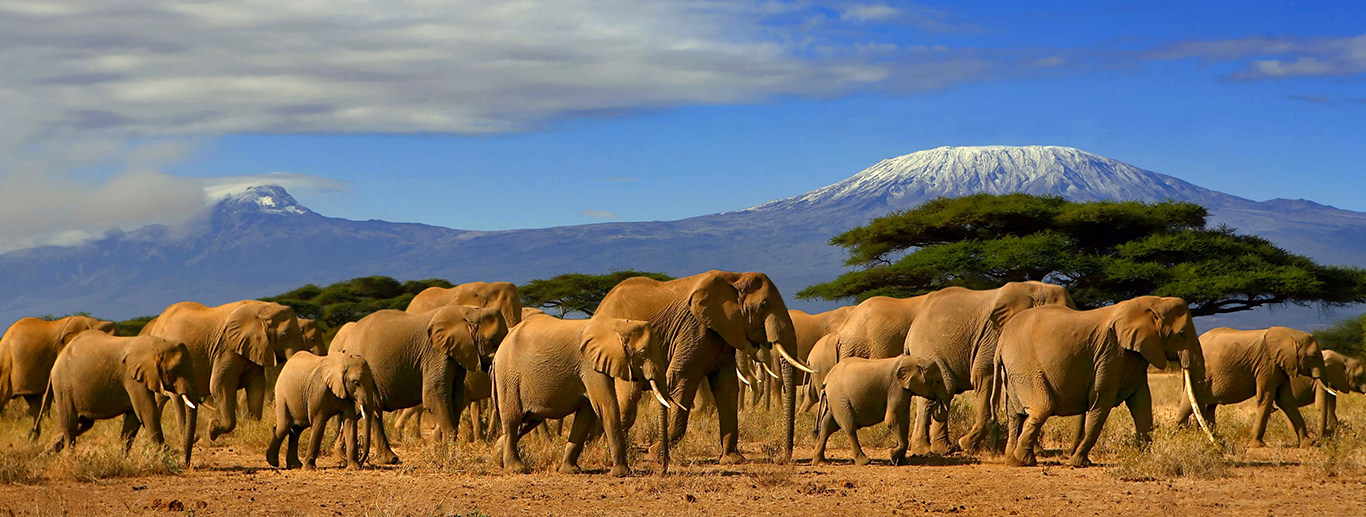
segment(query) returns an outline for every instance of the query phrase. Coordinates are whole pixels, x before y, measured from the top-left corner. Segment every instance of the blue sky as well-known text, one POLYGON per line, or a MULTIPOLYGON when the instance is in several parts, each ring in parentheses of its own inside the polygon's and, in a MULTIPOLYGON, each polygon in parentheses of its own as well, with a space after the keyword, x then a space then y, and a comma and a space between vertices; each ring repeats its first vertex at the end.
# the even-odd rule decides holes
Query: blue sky
POLYGON ((31 27, 32 35, 7 52, 26 72, 0 81, 0 109, 11 108, 36 131, 0 133, 0 151, 9 152, 0 186, 41 185, 9 190, 17 205, 0 218, 23 233, 0 234, 0 241, 42 243, 62 235, 182 217, 189 209, 147 194, 147 210, 91 209, 87 217, 25 226, 21 216, 49 198, 44 190, 76 184, 93 199, 146 184, 148 192, 180 192, 198 178, 288 172, 317 177, 318 189, 293 189, 303 203, 330 217, 418 222, 465 229, 505 229, 626 220, 668 220, 739 208, 804 192, 843 179, 885 158, 945 145, 1059 145, 1075 147, 1250 199, 1302 198, 1366 212, 1366 8, 1357 3, 1189 2, 972 2, 799 2, 729 3, 581 1, 546 4, 526 0, 471 14, 469 4, 445 6, 461 15, 405 2, 359 5, 339 14, 241 4, 235 10, 179 9, 162 30, 118 32, 120 21, 143 27, 139 14, 84 12, 77 4, 0 2, 0 34, 31 27), (74 50, 37 40, 33 33, 89 37, 88 47, 74 50))

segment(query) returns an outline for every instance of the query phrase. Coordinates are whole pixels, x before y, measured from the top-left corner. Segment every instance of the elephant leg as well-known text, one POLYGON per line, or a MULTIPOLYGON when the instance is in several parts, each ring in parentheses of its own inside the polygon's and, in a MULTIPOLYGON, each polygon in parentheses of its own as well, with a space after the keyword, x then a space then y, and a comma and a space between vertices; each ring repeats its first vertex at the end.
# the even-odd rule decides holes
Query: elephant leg
MULTIPOLYGON (((322 439, 326 428, 325 424, 328 417, 316 412, 309 420, 323 425, 314 424, 309 427, 310 433, 309 439, 303 460, 303 468, 306 470, 312 470, 316 468, 316 460, 319 454, 322 439)), ((345 447, 352 451, 356 449, 353 441, 347 441, 345 437, 347 433, 343 432, 343 442, 345 447)), ((342 417, 344 429, 349 425, 342 417)), ((350 434, 354 439, 354 431, 350 434)))
POLYGON ((1260 390, 1257 394, 1257 403, 1253 421, 1252 436, 1248 447, 1255 448, 1265 447, 1264 438, 1267 423, 1273 408, 1274 399, 1271 393, 1267 393, 1260 390))
POLYGON ((1194 410, 1188 397, 1182 396, 1179 401, 1175 421, 1176 425, 1181 426, 1186 426, 1190 424, 1189 420, 1192 415, 1194 410))
MULTIPOLYGON (((721 370, 708 376, 709 383, 712 387, 716 402, 719 432, 722 452, 720 460, 720 464, 734 464, 743 463, 745 459, 738 449, 738 398, 739 382, 734 368, 723 366, 721 370)), ((676 410, 674 424, 683 424, 670 432, 671 436, 681 437, 686 428, 687 414, 676 410)))
POLYGON ((1086 413, 1085 437, 1071 457, 1068 464, 1073 467, 1080 468, 1090 466, 1089 454, 1099 437, 1113 404, 1107 401, 1103 401, 1086 413))
POLYGON ((120 433, 120 438, 124 444, 124 453, 128 454, 132 447, 133 442, 141 427, 141 423, 133 412, 129 412, 124 414, 122 426, 120 433))
POLYGON ((155 444, 164 444, 164 436, 161 421, 161 413, 154 396, 151 392, 131 393, 130 400, 133 406, 133 414, 142 426, 147 428, 150 440, 155 444))
MULTIPOLYGON (((817 404, 818 400, 814 395, 814 389, 811 383, 809 383, 802 385, 802 398, 797 410, 800 413, 805 413, 810 411, 817 404)), ((819 432, 818 427, 813 429, 813 435, 819 432)))
POLYGON ((1282 411, 1289 421, 1298 439, 1298 446, 1302 448, 1313 446, 1313 441, 1308 435, 1306 424, 1299 410, 1298 402, 1293 394, 1289 383, 1286 383, 1277 390, 1276 404, 1282 411))
POLYGON ((298 449, 299 442, 302 432, 302 428, 291 425, 289 431, 286 459, 286 469, 300 468, 304 464, 299 460, 298 449))
POLYGON ((894 467, 905 463, 905 457, 909 444, 908 437, 910 428, 909 399, 900 408, 895 414, 891 415, 889 419, 896 443, 895 448, 890 452, 889 460, 894 467))
POLYGON ((927 454, 931 452, 930 434, 930 430, 933 408, 930 400, 922 397, 915 397, 915 403, 916 419, 911 431, 910 442, 910 449, 913 454, 927 454))
POLYGON ((825 451, 829 438, 835 431, 839 429, 839 425, 830 410, 824 409, 818 418, 817 425, 819 432, 811 464, 814 466, 822 465, 826 463, 825 451))
POLYGON ((235 429, 237 422, 237 389, 240 373, 237 368, 231 368, 219 365, 215 367, 210 377, 210 390, 212 398, 219 404, 216 418, 210 421, 209 436, 211 440, 215 440, 220 436, 235 429))
POLYGON ((280 448, 284 441, 290 434, 290 426, 288 421, 288 417, 282 406, 276 410, 276 423, 271 441, 266 452, 266 459, 268 464, 273 467, 279 468, 279 456, 280 448))
POLYGON ((245 388, 246 401, 247 407, 247 417, 253 421, 257 421, 261 419, 263 415, 264 403, 266 388, 266 380, 263 369, 254 369, 256 370, 247 381, 245 388))
MULTIPOLYGON (((995 420, 991 405, 990 394, 991 378, 983 381, 984 387, 973 389, 974 413, 974 421, 973 426, 958 442, 959 448, 965 451, 974 452, 981 448, 982 444, 995 420)), ((995 447, 994 442, 991 447, 995 447)))
POLYGON ((1319 414, 1318 429, 1320 438, 1327 438, 1333 434, 1336 426, 1336 417, 1335 413, 1336 403, 1336 397, 1330 396, 1325 390, 1316 387, 1315 392, 1315 406, 1319 414))
POLYGON ((597 417, 591 405, 586 405, 575 413, 574 420, 564 452, 559 472, 566 474, 575 474, 581 471, 578 462, 585 443, 597 417))
POLYGON ((1151 442, 1151 432, 1154 421, 1150 388, 1145 383, 1138 390, 1125 401, 1126 406, 1130 412, 1134 423, 1136 443, 1142 446, 1151 442))
POLYGON ((952 452, 952 444, 948 437, 948 425, 947 421, 951 402, 951 397, 950 401, 943 404, 931 404, 930 419, 928 433, 931 439, 931 452, 938 455, 946 455, 952 452))
POLYGON ((400 460, 393 451, 388 440, 385 429, 383 419, 383 411, 375 411, 373 417, 366 419, 371 427, 369 432, 377 436, 375 438, 376 443, 375 464, 399 464, 400 460))
MULTIPOLYGON (((603 429, 609 451, 612 456, 613 465, 610 474, 615 477, 623 477, 629 475, 631 471, 626 456, 626 432, 619 426, 609 423, 622 421, 615 391, 615 380, 604 375, 586 377, 585 381, 592 412, 604 422, 603 429)), ((571 441, 578 432, 587 433, 595 428, 592 415, 585 418, 581 410, 575 417, 574 426, 571 432, 571 441), (582 417, 585 421, 584 425, 579 424, 582 417)))
MULTIPOLYGON (((502 447, 499 463, 505 470, 514 472, 525 473, 527 470, 521 460, 518 448, 518 443, 521 437, 520 430, 524 416, 521 410, 503 406, 500 411, 500 420, 503 431, 498 443, 502 447)), ((502 403, 507 404, 511 401, 502 403)))
POLYGON ((1084 413, 1075 417, 1074 434, 1067 450, 1069 457, 1075 454, 1080 448, 1086 433, 1086 414, 1084 413))
POLYGON ((468 405, 471 428, 471 435, 467 441, 472 442, 482 442, 484 438, 483 426, 481 421, 482 407, 482 401, 474 401, 468 405))
MULTIPOLYGON (((351 414, 340 418, 344 418, 345 437, 348 448, 347 454, 345 457, 347 470, 357 470, 361 468, 358 451, 358 419, 356 414, 351 414)), ((320 443, 322 438, 321 435, 326 426, 318 427, 315 433, 319 436, 314 440, 320 443)), ((313 451, 316 457, 316 449, 313 451)))
MULTIPOLYGON (((632 382, 620 380, 616 382, 616 392, 622 425, 623 432, 629 432, 633 425, 636 418, 637 409, 643 392, 636 383, 632 382)), ((674 400, 681 400, 678 397, 674 400)), ((664 386, 666 390, 669 386, 664 386)))
POLYGON ((436 422, 441 439, 453 441, 457 439, 460 410, 463 406, 463 371, 458 368, 443 368, 433 371, 424 372, 422 400, 422 405, 431 413, 436 422))
POLYGON ((1037 464, 1036 455, 1034 451, 1040 431, 1049 416, 1027 414, 1023 420, 1013 453, 1006 458, 1006 464, 1012 466, 1033 466, 1037 464))
POLYGON ((1015 457, 1015 451, 1018 445, 1018 440, 1024 421, 1024 415, 1014 412, 1010 412, 1007 416, 1006 428, 1007 434, 1007 441, 1004 453, 1008 465, 1011 458, 1015 457))
POLYGON ((866 455, 862 448, 858 438, 858 428, 850 422, 840 423, 847 435, 850 442, 854 457, 854 463, 861 466, 869 463, 869 459, 866 455))
POLYGON ((21 397, 26 401, 29 419, 35 421, 39 418, 42 410, 42 395, 25 395, 21 397))

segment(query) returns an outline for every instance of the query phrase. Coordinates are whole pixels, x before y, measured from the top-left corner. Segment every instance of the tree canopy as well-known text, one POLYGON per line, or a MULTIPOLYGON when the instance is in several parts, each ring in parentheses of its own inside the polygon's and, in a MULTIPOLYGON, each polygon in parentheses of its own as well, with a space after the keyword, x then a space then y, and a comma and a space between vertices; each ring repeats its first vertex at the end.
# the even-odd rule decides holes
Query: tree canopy
POLYGON ((1321 265, 1306 257, 1287 252, 1261 237, 1238 234, 1228 226, 1207 227, 1208 209, 1190 202, 1073 202, 1057 196, 979 194, 957 198, 938 198, 910 210, 894 212, 831 238, 830 244, 848 249, 846 265, 857 268, 832 281, 807 287, 797 295, 807 299, 863 299, 878 295, 910 297, 953 285, 986 290, 1012 281, 1044 281, 1066 286, 1080 308, 1095 308, 1145 294, 1185 298, 1195 315, 1228 313, 1277 304, 1337 306, 1366 302, 1366 269, 1321 265))
POLYGON ((539 308, 543 310, 553 309, 559 312, 560 317, 577 312, 591 317, 602 300, 612 288, 625 279, 642 276, 662 281, 673 280, 672 276, 661 273, 636 271, 632 268, 600 275, 573 273, 562 274, 548 279, 535 279, 517 288, 523 306, 539 308))
POLYGON ((312 284, 308 284, 282 294, 260 299, 264 301, 274 302, 293 307, 299 318, 307 318, 319 321, 324 329, 333 331, 348 322, 356 321, 373 312, 384 309, 404 310, 416 295, 428 287, 453 287, 452 282, 442 279, 413 280, 401 282, 388 276, 369 276, 350 279, 322 287, 312 284))

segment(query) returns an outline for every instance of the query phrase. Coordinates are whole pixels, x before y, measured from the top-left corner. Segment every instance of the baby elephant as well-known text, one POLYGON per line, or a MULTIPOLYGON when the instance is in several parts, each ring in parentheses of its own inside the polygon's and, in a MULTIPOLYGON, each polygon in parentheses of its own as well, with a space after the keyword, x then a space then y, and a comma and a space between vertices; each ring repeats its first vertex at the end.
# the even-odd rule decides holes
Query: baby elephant
MULTIPOLYGON (((121 435, 127 451, 141 426, 147 426, 153 443, 162 444, 161 409, 156 399, 158 395, 185 400, 190 423, 184 431, 184 463, 189 468, 199 399, 187 345, 153 336, 118 337, 96 330, 87 330, 76 336, 59 355, 52 369, 44 406, 54 405, 63 436, 51 446, 54 452, 74 445, 76 438, 91 428, 96 420, 124 417, 121 435)), ((32 436, 37 437, 39 425, 36 419, 32 436)))
POLYGON ((885 421, 893 428, 897 444, 890 457, 893 466, 903 463, 907 448, 912 394, 943 403, 951 399, 937 363, 922 365, 909 356, 903 355, 898 357, 871 359, 852 357, 842 359, 826 374, 821 400, 820 433, 811 465, 825 464, 824 451, 830 435, 836 430, 842 428, 846 431, 855 454, 855 464, 864 466, 869 461, 858 441, 857 430, 885 421))
MULTIPOLYGON (((281 369, 275 389, 275 406, 276 416, 275 433, 266 453, 267 463, 278 468, 278 457, 281 444, 288 435, 289 441, 286 463, 287 468, 314 469, 327 423, 333 416, 341 415, 347 465, 348 469, 358 469, 363 460, 358 457, 357 436, 357 421, 367 414, 373 417, 380 406, 372 372, 366 361, 359 356, 339 353, 320 357, 304 350, 294 354, 281 369), (302 464, 298 456, 298 441, 303 430, 312 427, 305 460, 302 464)), ((368 425, 363 448, 368 450, 370 438, 368 425)))

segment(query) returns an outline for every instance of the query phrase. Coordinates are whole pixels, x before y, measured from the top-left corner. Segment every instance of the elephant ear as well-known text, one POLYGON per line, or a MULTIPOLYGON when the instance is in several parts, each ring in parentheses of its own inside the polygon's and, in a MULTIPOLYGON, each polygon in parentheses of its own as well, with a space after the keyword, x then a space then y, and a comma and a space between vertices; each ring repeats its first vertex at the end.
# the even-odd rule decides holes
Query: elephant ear
POLYGON ((755 351, 749 341, 744 326, 738 290, 720 277, 712 275, 701 281, 690 295, 689 306, 694 317, 705 327, 719 334, 730 347, 745 351, 751 356, 755 351))
POLYGON ((1028 283, 1011 282, 1000 288, 991 308, 989 319, 997 333, 1009 319, 1020 312, 1038 305, 1043 305, 1036 298, 1034 290, 1028 283))
POLYGON ((1138 353, 1151 365, 1158 369, 1165 369, 1167 365, 1166 354, 1159 333, 1160 316, 1143 297, 1122 303, 1109 323, 1109 337, 1116 340, 1121 348, 1138 353))
POLYGON ((911 390, 914 383, 918 376, 924 384, 928 384, 930 376, 928 370, 933 367, 935 371, 939 371, 936 363, 931 363, 925 366, 921 366, 907 356, 904 356, 898 360, 896 374, 898 384, 905 390, 911 390))
POLYGON ((58 339, 64 346, 68 344, 78 335, 82 332, 91 328, 81 317, 74 316, 72 317, 64 318, 63 324, 58 333, 58 339))
POLYGON ((277 365, 275 354, 272 349, 269 336, 268 321, 262 318, 257 309, 249 304, 244 304, 232 312, 225 323, 223 334, 228 342, 228 348, 245 357, 255 364, 267 367, 272 367, 277 365))
POLYGON ((1296 339, 1289 330, 1281 327, 1270 327, 1263 332, 1262 342, 1263 348, 1271 357, 1278 367, 1284 371, 1287 376, 1292 377, 1299 375, 1299 363, 1298 359, 1305 344, 1296 339))
POLYGON ((349 398, 345 385, 345 363, 340 356, 333 356, 322 361, 321 374, 326 385, 338 399, 345 399, 349 398))
POLYGON ((139 338, 132 341, 122 360, 127 375, 150 391, 157 392, 161 391, 161 366, 163 358, 160 352, 154 345, 156 339, 144 338, 139 338))
POLYGON ((467 370, 479 370, 480 365, 477 347, 473 337, 474 325, 466 317, 470 311, 462 306, 446 306, 433 313, 427 327, 428 334, 433 346, 467 370))
POLYGON ((631 380, 630 360, 624 339, 616 329, 611 318, 591 318, 581 330, 579 337, 581 350, 586 360, 594 370, 604 373, 618 379, 631 380))

